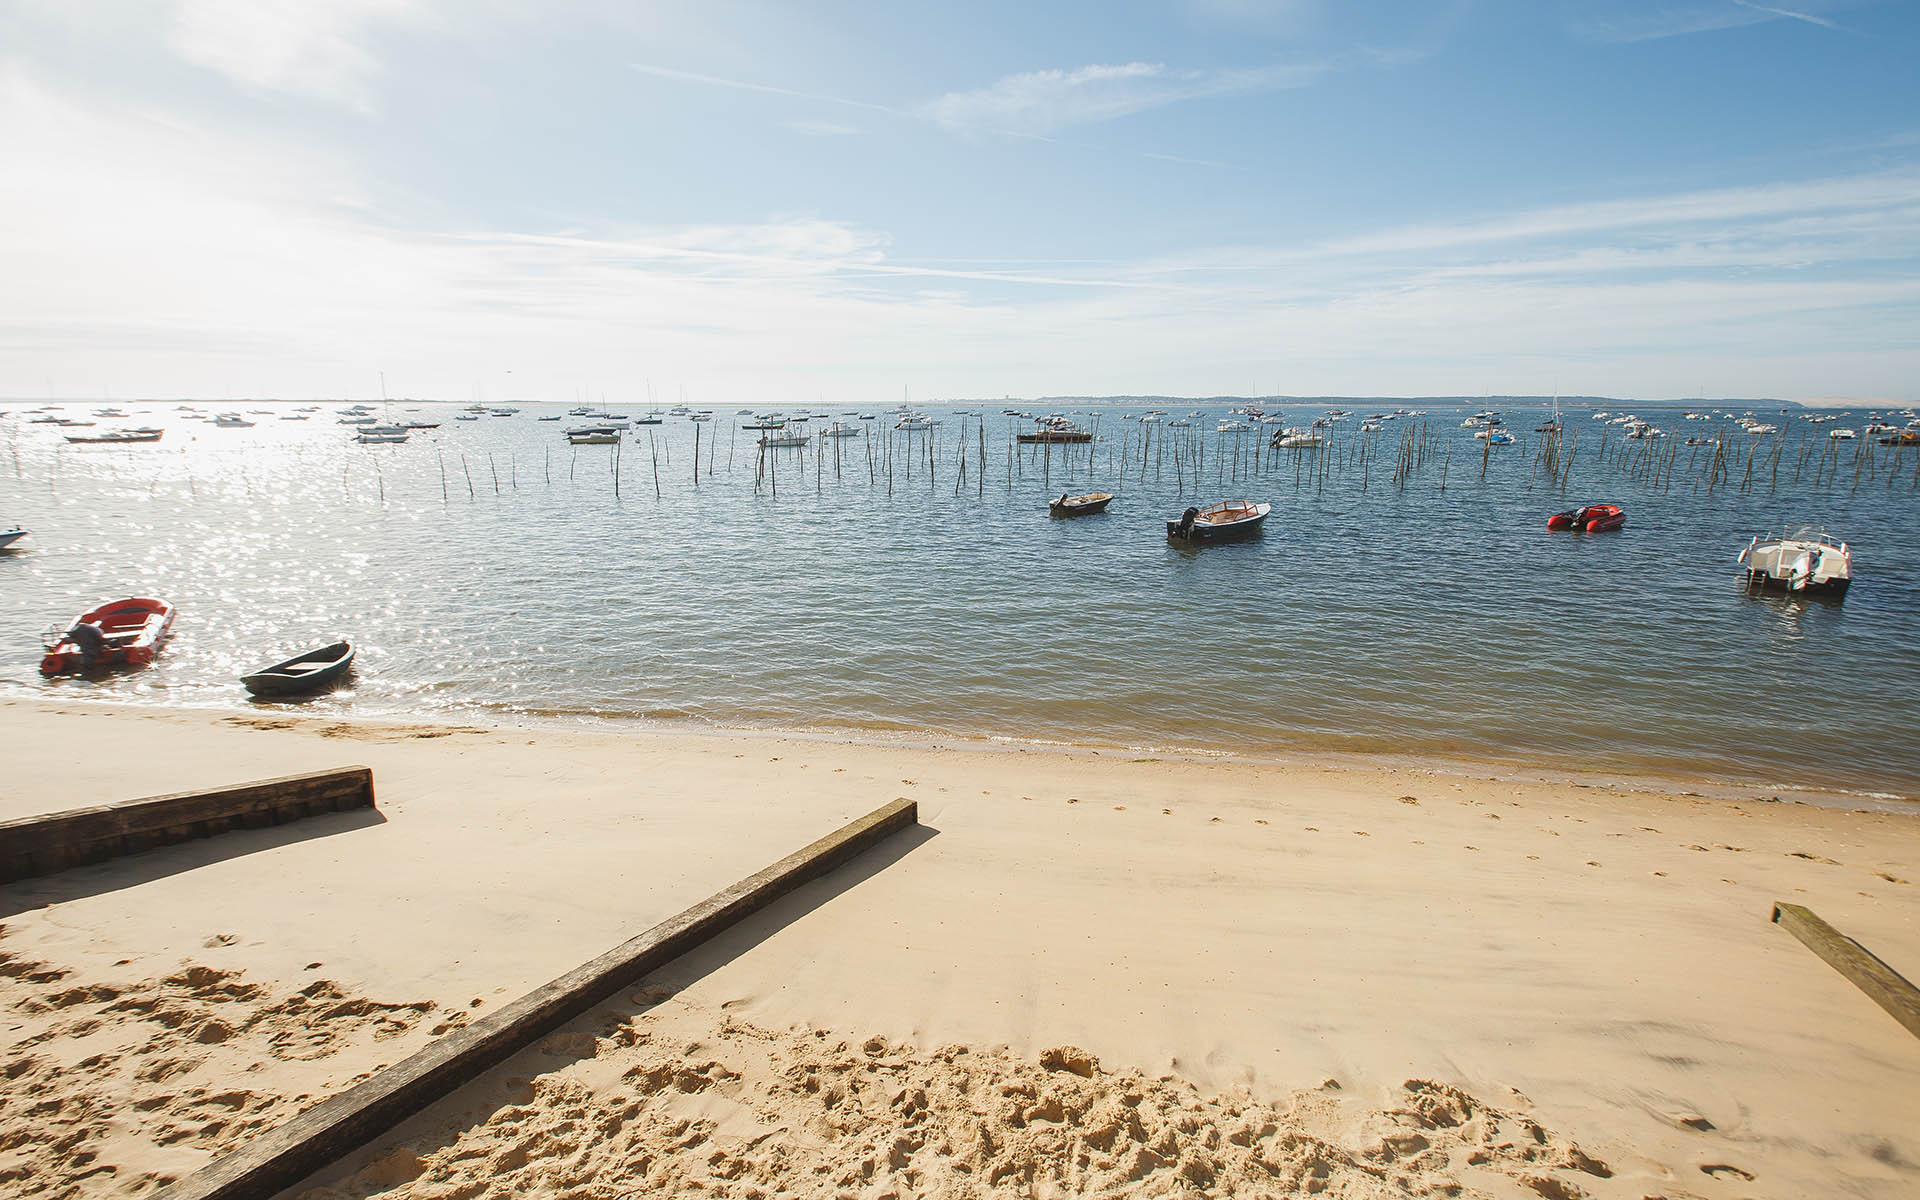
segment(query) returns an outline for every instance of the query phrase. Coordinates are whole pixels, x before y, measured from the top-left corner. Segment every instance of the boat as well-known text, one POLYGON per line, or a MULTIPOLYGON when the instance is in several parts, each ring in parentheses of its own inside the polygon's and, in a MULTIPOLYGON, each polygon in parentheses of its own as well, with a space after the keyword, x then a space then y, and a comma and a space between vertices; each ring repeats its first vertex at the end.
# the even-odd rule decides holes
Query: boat
POLYGON ((575 445, 614 444, 620 442, 620 431, 609 426, 594 426, 571 429, 565 432, 568 442, 575 445))
POLYGON ((770 431, 758 440, 758 445, 763 448, 789 448, 806 446, 810 440, 810 435, 802 433, 790 433, 779 431, 770 431))
POLYGON ((1217 541, 1252 535, 1259 532, 1271 508, 1271 504, 1234 500, 1220 502, 1205 508, 1189 507, 1179 518, 1167 520, 1167 537, 1192 542, 1217 541))
POLYGON ((365 429, 357 433, 353 440, 360 444, 394 444, 405 443, 410 435, 404 431, 377 431, 370 429, 365 429))
POLYGON ((10 549, 15 543, 28 536, 30 532, 22 527, 16 526, 10 529, 0 530, 0 550, 10 549))
POLYGON ((159 442, 163 433, 161 429, 144 428, 142 429, 110 431, 95 435, 66 435, 65 440, 70 443, 79 444, 130 444, 159 442))
POLYGON ((1547 519, 1548 530, 1568 530, 1588 532, 1600 532, 1620 529, 1624 525, 1626 517, 1624 512, 1617 504, 1599 503, 1554 514, 1547 519))
POLYGON ((227 413, 217 415, 212 422, 213 426, 223 428, 249 428, 254 427, 254 422, 248 421, 236 414, 227 413))
POLYGON ((1308 430, 1303 430, 1296 428, 1283 428, 1276 431, 1270 440, 1271 447, 1285 449, 1299 449, 1319 447, 1323 444, 1323 437, 1308 430))
POLYGON ((1050 515, 1057 517, 1069 517, 1094 514, 1104 512, 1114 498, 1113 494, 1101 492, 1076 495, 1064 494, 1058 498, 1049 502, 1050 515))
POLYGON ((289 659, 241 677, 240 682, 255 696, 286 696, 314 690, 337 681, 351 668, 356 652, 350 643, 343 640, 295 656, 289 659))
POLYGON ((1912 429, 1903 429, 1895 432, 1888 436, 1884 436, 1877 439, 1879 445, 1894 447, 1900 447, 1920 445, 1920 432, 1912 429))
POLYGON ((847 427, 836 420, 830 428, 822 432, 819 436, 826 438, 851 438, 861 436, 861 430, 847 427))
POLYGON ((171 626, 176 609, 163 599, 129 598, 103 604, 81 615, 68 628, 51 630, 46 639, 47 651, 40 665, 41 674, 50 676, 109 666, 144 666, 152 661, 171 626))
POLYGON ((1745 583, 1749 590, 1775 590, 1843 596, 1851 582, 1851 554, 1846 542, 1834 543, 1824 528, 1803 527, 1790 535, 1776 538, 1771 533, 1755 537, 1737 558, 1745 570, 1745 583))
POLYGON ((1834 428, 1827 433, 1830 440, 1854 440, 1858 437, 1856 431, 1850 428, 1834 428))

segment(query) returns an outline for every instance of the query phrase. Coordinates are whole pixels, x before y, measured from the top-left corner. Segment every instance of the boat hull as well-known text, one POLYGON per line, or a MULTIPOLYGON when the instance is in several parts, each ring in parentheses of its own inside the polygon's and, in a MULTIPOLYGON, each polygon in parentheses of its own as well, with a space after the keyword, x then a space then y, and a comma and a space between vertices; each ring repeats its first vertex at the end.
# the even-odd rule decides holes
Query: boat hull
POLYGON ((312 692, 334 684, 350 670, 357 652, 349 642, 341 641, 305 653, 242 677, 240 681, 251 694, 261 697, 281 697, 312 692))
POLYGON ((29 535, 29 531, 22 528, 0 531, 0 550, 8 549, 15 543, 29 535))
POLYGON ((1052 516, 1066 518, 1101 513, 1105 511, 1115 497, 1111 494, 1092 494, 1050 502, 1049 511, 1052 516))
POLYGON ((101 605, 79 616, 74 623, 98 626, 105 638, 105 645, 89 664, 79 644, 69 636, 63 636, 44 654, 40 669, 43 675, 50 676, 115 666, 141 667, 152 662, 169 631, 175 614, 174 607, 166 601, 148 598, 130 598, 101 605))
POLYGON ((1171 540, 1189 543, 1205 543, 1231 541, 1257 536, 1262 530, 1271 505, 1259 504, 1241 508, 1245 515, 1212 520, 1202 519, 1208 514, 1218 513, 1224 506, 1217 505, 1207 510, 1190 510, 1181 517, 1167 520, 1167 536, 1171 540))
POLYGON ((1624 526, 1626 515, 1619 506, 1608 504, 1596 504, 1555 514, 1548 518, 1547 529, 1556 531, 1599 532, 1617 530, 1624 526))

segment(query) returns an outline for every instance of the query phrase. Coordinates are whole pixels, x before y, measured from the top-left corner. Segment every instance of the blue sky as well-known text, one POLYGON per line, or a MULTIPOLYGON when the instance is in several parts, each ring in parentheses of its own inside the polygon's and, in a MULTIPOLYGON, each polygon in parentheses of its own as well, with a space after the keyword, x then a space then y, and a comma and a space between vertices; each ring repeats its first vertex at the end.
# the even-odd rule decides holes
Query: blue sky
POLYGON ((1734 395, 1920 401, 1920 9, 1904 0, 1667 0, 1663 2, 1222 0, 1100 3, 539 3, 499 0, 13 0, 0 21, 0 395, 371 396, 384 373, 395 394, 530 399, 688 397, 723 403, 1114 393, 1734 395))

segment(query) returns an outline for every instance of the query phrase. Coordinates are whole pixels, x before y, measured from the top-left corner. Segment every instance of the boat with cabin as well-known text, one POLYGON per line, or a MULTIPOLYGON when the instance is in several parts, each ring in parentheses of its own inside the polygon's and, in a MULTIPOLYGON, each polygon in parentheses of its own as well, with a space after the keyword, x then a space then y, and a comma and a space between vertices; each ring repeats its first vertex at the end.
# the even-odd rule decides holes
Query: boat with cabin
POLYGON ((1801 527, 1790 535, 1775 537, 1770 533, 1755 537, 1736 559, 1744 566, 1745 584, 1749 590, 1780 590, 1788 592, 1843 596, 1851 581, 1851 552, 1846 542, 1834 543, 1825 528, 1801 527))

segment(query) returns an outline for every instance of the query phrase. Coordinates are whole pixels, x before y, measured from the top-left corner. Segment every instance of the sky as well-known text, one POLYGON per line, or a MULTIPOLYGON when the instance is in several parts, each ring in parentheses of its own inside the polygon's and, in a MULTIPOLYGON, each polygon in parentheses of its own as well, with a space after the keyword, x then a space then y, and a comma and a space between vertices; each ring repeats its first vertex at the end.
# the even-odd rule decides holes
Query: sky
POLYGON ((850 0, 4 0, 0 29, 0 396, 371 398, 388 394, 441 400, 872 404, 968 397, 1154 394, 1743 396, 1913 404, 1920 396, 1920 11, 1911 0, 1214 0, 909 3, 850 0))

